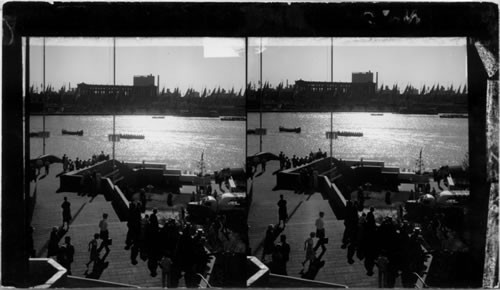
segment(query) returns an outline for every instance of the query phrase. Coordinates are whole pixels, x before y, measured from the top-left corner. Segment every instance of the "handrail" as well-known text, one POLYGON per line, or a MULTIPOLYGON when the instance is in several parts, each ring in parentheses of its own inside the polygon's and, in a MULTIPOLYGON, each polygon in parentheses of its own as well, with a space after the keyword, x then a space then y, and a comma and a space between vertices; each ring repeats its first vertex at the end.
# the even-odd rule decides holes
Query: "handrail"
MULTIPOLYGON (((418 273, 414 272, 412 273, 417 276, 418 280, 419 279, 423 286, 422 288, 428 288, 428 286, 425 282, 424 280, 418 273)), ((420 286, 419 288, 416 282, 415 284, 415 288, 421 289, 420 286)))
MULTIPOLYGON (((208 281, 202 274, 198 273, 195 274, 198 275, 203 281, 206 285, 206 288, 212 288, 212 287, 208 281)), ((200 288, 204 288, 205 287, 201 287, 201 283, 199 284, 200 288)))

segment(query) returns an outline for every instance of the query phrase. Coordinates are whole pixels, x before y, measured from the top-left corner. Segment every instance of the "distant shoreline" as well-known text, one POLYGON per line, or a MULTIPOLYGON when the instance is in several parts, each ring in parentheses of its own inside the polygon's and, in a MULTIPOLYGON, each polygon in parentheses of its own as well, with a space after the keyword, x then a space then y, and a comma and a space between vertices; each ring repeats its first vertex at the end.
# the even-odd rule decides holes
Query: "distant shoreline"
POLYGON ((115 113, 116 114, 110 113, 95 113, 73 112, 60 112, 56 113, 52 112, 48 113, 40 113, 27 113, 31 116, 44 116, 42 115, 51 116, 114 116, 112 115, 119 116, 128 116, 132 115, 137 116, 167 116, 190 117, 196 117, 215 118, 219 118, 225 116, 246 116, 243 114, 224 115, 216 116, 212 115, 196 114, 177 114, 167 113, 163 114, 157 113, 115 113))
MULTIPOLYGON (((336 113, 372 113, 370 114, 376 113, 387 114, 418 115, 445 115, 456 114, 467 115, 469 112, 452 111, 442 112, 433 112, 411 111, 400 112, 394 111, 378 111, 354 110, 350 111, 346 110, 331 111, 325 110, 303 110, 299 111, 289 109, 291 110, 262 110, 262 113, 331 113, 329 112, 336 113)), ((259 110, 247 110, 247 113, 259 113, 259 110)))
MULTIPOLYGON (((29 113, 30 116, 81 116, 128 116, 132 115, 137 116, 166 116, 191 117, 218 118, 228 116, 245 116, 244 114, 222 115, 216 116, 212 115, 198 114, 177 114, 167 113, 163 114, 157 113, 118 113, 114 114, 110 113, 95 113, 73 112, 66 112, 68 113, 60 112, 57 113, 52 112, 48 113, 29 113)), ((467 115, 469 112, 422 112, 418 111, 412 112, 379 111, 338 111, 316 110, 300 110, 302 111, 294 110, 262 110, 262 113, 330 113, 328 112, 337 113, 371 113, 392 114, 413 115, 411 114, 420 115, 443 115, 458 114, 467 115)), ((246 113, 259 113, 259 110, 247 110, 246 113)))

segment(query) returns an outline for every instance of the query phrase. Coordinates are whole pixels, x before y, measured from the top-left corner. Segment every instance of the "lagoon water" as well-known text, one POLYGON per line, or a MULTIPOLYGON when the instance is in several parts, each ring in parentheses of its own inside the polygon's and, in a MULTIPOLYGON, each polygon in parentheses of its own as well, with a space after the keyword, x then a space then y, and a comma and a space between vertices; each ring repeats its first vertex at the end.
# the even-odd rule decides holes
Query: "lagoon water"
MULTIPOLYGON (((410 115, 386 113, 382 116, 373 116, 369 113, 333 113, 333 131, 363 131, 364 137, 339 137, 333 141, 333 156, 345 159, 382 160, 388 165, 411 169, 415 169, 415 162, 421 148, 425 168, 436 168, 443 165, 461 164, 468 149, 468 119, 452 119, 440 118, 435 115, 410 115)), ((142 161, 167 163, 167 167, 193 171, 197 169, 202 151, 208 169, 213 171, 225 167, 240 167, 244 165, 247 144, 247 154, 251 155, 259 151, 259 136, 246 134, 246 123, 242 121, 221 121, 217 118, 208 118, 167 116, 163 119, 154 119, 150 116, 116 116, 116 133, 145 135, 145 140, 132 140, 124 139, 116 143, 116 158, 119 160, 141 162, 142 161)), ((277 154, 281 151, 290 156, 294 155, 303 156, 319 148, 329 153, 330 144, 324 133, 330 130, 330 113, 262 113, 263 127, 267 129, 267 135, 263 136, 263 151, 269 151, 277 154), (300 134, 278 132, 278 126, 303 128, 300 134)), ((112 142, 108 141, 108 134, 112 133, 112 116, 76 116, 46 116, 46 130, 50 132, 50 138, 46 138, 46 153, 61 156, 65 153, 71 158, 87 158, 101 151, 111 155, 112 142), (72 130, 84 130, 84 136, 61 135, 61 129, 72 130)), ((36 157, 42 154, 42 138, 30 138, 30 157, 36 157)), ((30 116, 30 131, 42 131, 42 116, 30 116)), ((259 128, 259 113, 248 113, 248 128, 259 128)))
MULTIPOLYGON (((217 118, 206 118, 171 116, 167 116, 163 119, 155 119, 150 116, 115 116, 116 134, 140 134, 145 136, 145 140, 123 139, 115 144, 115 155, 117 160, 141 162, 141 161, 166 163, 168 168, 196 171, 203 151, 207 169, 213 171, 226 167, 243 167, 245 160, 245 121, 221 121, 217 118)), ((65 153, 73 160, 77 157, 86 159, 103 151, 111 156, 112 144, 108 139, 108 134, 112 134, 113 116, 89 116, 73 115, 71 116, 46 116, 46 130, 50 132, 50 137, 46 139, 46 153, 61 156, 65 153), (84 130, 84 136, 61 135, 61 129, 72 130, 84 130)), ((30 158, 36 157, 42 154, 42 138, 30 138, 30 158)), ((42 116, 30 116, 30 132, 43 130, 42 116)))
MULTIPOLYGON (((440 118, 436 115, 413 115, 385 113, 381 116, 373 116, 369 113, 333 113, 333 131, 350 131, 363 132, 364 137, 339 137, 333 141, 333 155, 338 158, 349 159, 379 160, 384 162, 388 165, 414 170, 419 153, 421 148, 425 168, 431 169, 446 165, 457 165, 461 164, 468 149, 468 119, 456 119, 440 118)), ((325 132, 330 130, 330 113, 262 113, 262 128, 267 128, 267 135, 262 137, 262 150, 277 154, 281 151, 291 157, 294 153, 298 156, 305 156, 312 150, 330 151, 330 141, 326 139, 325 132), (279 133, 278 126, 290 128, 295 127, 301 127, 301 133, 279 133)), ((247 135, 248 156, 259 151, 259 135, 247 135)), ((248 113, 248 129, 259 128, 259 113, 248 113)))

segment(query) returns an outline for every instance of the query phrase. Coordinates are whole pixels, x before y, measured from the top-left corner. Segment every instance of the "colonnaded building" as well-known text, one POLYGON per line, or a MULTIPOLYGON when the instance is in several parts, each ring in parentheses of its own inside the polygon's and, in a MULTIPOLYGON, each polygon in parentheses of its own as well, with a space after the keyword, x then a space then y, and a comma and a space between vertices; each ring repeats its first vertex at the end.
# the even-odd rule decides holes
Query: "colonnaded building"
POLYGON ((154 97, 158 95, 159 81, 159 75, 157 79, 157 84, 155 87, 155 78, 152 74, 145 76, 134 76, 132 86, 126 85, 108 85, 90 84, 82 83, 78 84, 76 92, 78 97, 110 96, 123 97, 130 97, 132 96, 136 98, 149 98, 154 97))
POLYGON ((295 90, 296 94, 307 93, 329 93, 333 95, 346 95, 350 96, 354 99, 362 97, 372 96, 376 93, 376 89, 378 84, 378 73, 376 73, 376 81, 373 80, 373 72, 370 71, 366 72, 356 72, 352 73, 352 82, 327 82, 309 81, 299 80, 295 81, 295 90))

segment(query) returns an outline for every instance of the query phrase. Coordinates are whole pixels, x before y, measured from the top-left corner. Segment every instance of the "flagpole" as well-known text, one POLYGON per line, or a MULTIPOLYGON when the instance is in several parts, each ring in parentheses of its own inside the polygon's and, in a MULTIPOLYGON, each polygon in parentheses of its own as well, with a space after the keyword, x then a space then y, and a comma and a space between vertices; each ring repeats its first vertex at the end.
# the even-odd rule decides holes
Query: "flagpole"
MULTIPOLYGON (((116 136, 115 125, 115 111, 113 108, 113 129, 112 148, 112 153, 113 165, 113 169, 115 166, 115 141, 116 136)), ((113 86, 116 86, 116 38, 113 38, 113 86)), ((116 104, 115 103, 114 108, 116 108, 116 104)))
POLYGON ((262 38, 260 38, 260 103, 259 101, 260 107, 260 112, 259 116, 260 123, 259 121, 261 132, 259 135, 259 152, 262 152, 262 110, 263 94, 262 75, 262 60, 263 56, 262 45, 262 38))
MULTIPOLYGON (((331 134, 330 139, 330 158, 332 164, 333 162, 332 146, 333 138, 333 113, 331 109, 330 116, 330 130, 331 134)), ((333 38, 331 38, 331 83, 333 83, 333 38)))
POLYGON ((43 128, 42 136, 43 140, 43 147, 42 152, 44 156, 46 151, 45 133, 46 129, 45 118, 45 111, 47 98, 46 97, 46 62, 45 64, 46 58, 46 49, 45 36, 43 39, 43 88, 44 92, 43 97, 43 108, 42 106, 43 114, 42 116, 43 128))

